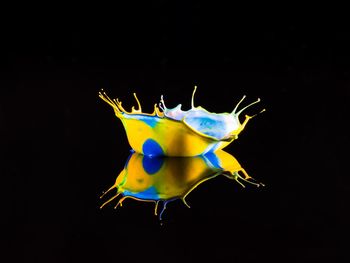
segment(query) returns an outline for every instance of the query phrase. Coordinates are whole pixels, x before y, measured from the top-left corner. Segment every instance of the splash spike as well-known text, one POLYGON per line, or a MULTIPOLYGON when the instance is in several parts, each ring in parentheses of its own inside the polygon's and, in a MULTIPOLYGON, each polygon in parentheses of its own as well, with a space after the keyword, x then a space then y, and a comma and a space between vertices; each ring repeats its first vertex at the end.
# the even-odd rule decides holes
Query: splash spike
POLYGON ((257 100, 251 103, 240 110, 236 115, 239 116, 240 114, 241 113, 246 109, 250 107, 255 104, 260 102, 260 98, 257 99, 257 100))
POLYGON ((117 193, 117 194, 101 205, 100 208, 101 209, 107 204, 109 203, 120 195, 120 193, 117 193))
POLYGON ((163 207, 159 215, 159 219, 162 220, 162 216, 164 212, 166 209, 167 201, 164 201, 163 203, 163 207))
POLYGON ((125 199, 129 197, 127 196, 123 196, 118 202, 114 208, 115 210, 118 206, 122 207, 122 204, 125 199))
POLYGON ((192 109, 195 108, 194 103, 194 96, 197 89, 197 87, 195 84, 194 89, 192 94, 191 103, 191 107, 192 109))
POLYGON ((243 97, 241 99, 236 105, 231 114, 235 114, 235 113, 239 106, 243 101, 246 97, 246 95, 243 95, 243 97))
POLYGON ((249 116, 249 119, 251 119, 257 116, 257 115, 262 113, 266 111, 266 109, 262 109, 261 111, 256 114, 255 114, 251 116, 249 116))
POLYGON ((101 194, 100 199, 101 199, 109 192, 113 189, 116 188, 114 184, 112 187, 111 187, 107 190, 102 192, 102 196, 101 194))
POLYGON ((186 205, 187 208, 191 208, 188 204, 184 196, 182 199, 181 197, 182 202, 186 205))
POLYGON ((138 106, 138 110, 136 111, 141 112, 142 112, 141 104, 140 103, 137 97, 136 93, 133 93, 134 96, 136 101, 137 101, 138 106))
POLYGON ((157 217, 158 213, 157 215, 158 207, 160 200, 157 200, 155 204, 154 215, 156 215, 157 217))

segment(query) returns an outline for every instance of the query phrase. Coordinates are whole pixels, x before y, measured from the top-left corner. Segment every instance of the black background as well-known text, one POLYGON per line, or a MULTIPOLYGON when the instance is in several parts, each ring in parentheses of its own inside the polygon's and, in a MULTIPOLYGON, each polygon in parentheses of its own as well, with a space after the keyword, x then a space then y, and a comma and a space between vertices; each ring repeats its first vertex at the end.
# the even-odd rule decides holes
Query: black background
POLYGON ((4 257, 17 261, 50 262, 160 261, 173 262, 210 260, 232 262, 280 261, 285 262, 316 262, 336 260, 347 243, 340 240, 347 221, 346 209, 348 182, 343 164, 347 158, 348 132, 348 112, 350 61, 350 22, 340 13, 309 11, 287 15, 289 8, 270 13, 260 12, 259 16, 237 7, 190 2, 176 3, 154 1, 143 5, 132 3, 128 6, 102 7, 89 6, 89 11, 84 7, 39 6, 3 9, 1 39, 1 83, 0 108, 2 200, 3 232, 1 236, 4 257), (266 107, 266 112, 253 119, 237 141, 225 149, 234 155, 251 176, 266 184, 265 188, 248 187, 244 189, 223 177, 207 181, 187 197, 192 209, 187 209, 180 201, 169 204, 162 225, 154 215, 152 204, 126 200, 122 209, 114 210, 112 205, 99 210, 101 192, 112 184, 130 152, 123 127, 109 106, 97 97, 101 87, 111 96, 120 98, 128 109, 135 103, 131 93, 136 92, 145 110, 149 112, 163 93, 170 108, 180 103, 189 108, 193 85, 198 85, 195 103, 215 112, 229 112, 244 93, 251 102, 260 96, 262 102, 247 112, 253 114, 266 107))

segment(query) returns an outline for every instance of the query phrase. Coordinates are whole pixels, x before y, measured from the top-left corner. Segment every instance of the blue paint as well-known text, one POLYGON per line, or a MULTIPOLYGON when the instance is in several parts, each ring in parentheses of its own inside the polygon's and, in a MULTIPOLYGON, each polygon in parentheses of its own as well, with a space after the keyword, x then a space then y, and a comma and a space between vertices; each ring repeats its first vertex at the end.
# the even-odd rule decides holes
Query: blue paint
POLYGON ((142 164, 145 171, 150 175, 157 173, 161 168, 164 162, 164 159, 160 157, 155 157, 143 156, 142 164))
POLYGON ((194 117, 190 117, 186 119, 186 122, 191 126, 197 130, 207 135, 217 138, 221 138, 226 135, 225 134, 226 132, 224 126, 225 128, 225 123, 223 120, 210 118, 208 117, 200 117, 196 116, 194 117))
POLYGON ((152 139, 147 139, 143 144, 142 150, 144 155, 151 156, 160 156, 164 155, 163 151, 161 147, 156 141, 152 139))
POLYGON ((147 116, 136 114, 132 114, 134 115, 124 115, 125 118, 132 119, 136 119, 143 122, 149 126, 153 128, 157 125, 159 118, 152 116, 147 116))
POLYGON ((211 152, 215 152, 219 146, 219 143, 213 143, 209 145, 206 150, 204 154, 210 153, 211 152))
POLYGON ((123 195, 126 196, 130 196, 138 198, 144 200, 158 200, 159 198, 158 193, 155 187, 153 186, 141 192, 139 192, 137 193, 126 190, 123 191, 123 195))
POLYGON ((156 118, 154 117, 143 117, 145 118, 140 118, 138 119, 142 121, 146 124, 153 128, 157 125, 158 122, 156 118))
POLYGON ((208 153, 203 156, 212 164, 210 165, 214 166, 216 168, 223 168, 220 165, 220 161, 216 155, 215 153, 211 152, 208 153))

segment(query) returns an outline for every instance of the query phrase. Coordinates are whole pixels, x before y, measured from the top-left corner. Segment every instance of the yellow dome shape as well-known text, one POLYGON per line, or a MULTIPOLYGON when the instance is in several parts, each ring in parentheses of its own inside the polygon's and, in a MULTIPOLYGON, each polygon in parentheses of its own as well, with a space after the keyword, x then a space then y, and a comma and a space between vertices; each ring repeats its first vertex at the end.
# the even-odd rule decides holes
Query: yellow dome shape
POLYGON ((123 170, 119 174, 114 185, 101 196, 101 198, 110 191, 116 189, 117 193, 102 205, 101 208, 116 198, 120 195, 122 196, 115 207, 122 206, 122 202, 127 198, 145 202, 153 202, 156 204, 155 211, 157 215, 159 201, 163 203, 163 207, 159 215, 161 220, 162 214, 166 207, 167 203, 178 199, 182 200, 185 205, 189 207, 185 199, 191 191, 204 182, 220 175, 224 175, 230 179, 235 180, 244 187, 243 182, 250 183, 259 186, 263 184, 257 182, 251 178, 232 155, 219 149, 217 152, 195 157, 182 158, 178 157, 150 157, 136 153, 132 153, 127 160, 123 170))
POLYGON ((214 152, 225 147, 238 138, 239 133, 244 129, 247 123, 253 116, 246 115, 243 123, 240 123, 239 116, 243 111, 252 105, 259 102, 260 99, 246 106, 238 111, 238 107, 245 97, 242 98, 231 113, 222 113, 218 114, 209 112, 203 108, 194 106, 194 96, 196 89, 196 85, 192 94, 191 109, 187 111, 183 111, 180 104, 171 110, 166 107, 162 95, 159 107, 155 104, 153 113, 143 113, 141 107, 140 103, 135 93, 133 93, 138 105, 138 109, 132 108, 131 112, 127 112, 122 106, 122 103, 117 99, 112 99, 103 91, 99 93, 99 97, 112 106, 117 117, 121 120, 126 131, 127 137, 130 145, 135 152, 149 156, 181 156, 186 157, 202 155, 210 152, 214 152))

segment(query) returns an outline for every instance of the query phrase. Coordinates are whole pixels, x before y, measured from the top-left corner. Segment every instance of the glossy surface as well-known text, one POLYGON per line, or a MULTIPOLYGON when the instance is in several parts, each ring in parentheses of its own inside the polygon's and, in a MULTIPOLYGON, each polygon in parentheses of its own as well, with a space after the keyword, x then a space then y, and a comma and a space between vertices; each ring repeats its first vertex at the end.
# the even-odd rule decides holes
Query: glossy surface
MULTIPOLYGON (((244 183, 249 183, 258 186, 264 185, 256 182, 246 172, 232 155, 219 149, 216 153, 210 153, 201 156, 184 158, 178 157, 150 157, 136 153, 132 153, 128 158, 123 169, 118 176, 114 185, 105 192, 101 198, 109 192, 114 192, 114 195, 101 205, 101 208, 115 199, 120 195, 120 200, 116 203, 115 208, 122 205, 123 201, 127 198, 145 202, 152 202, 156 203, 155 210, 157 216, 159 202, 162 207, 159 213, 160 220, 168 202, 180 199, 185 205, 189 207, 186 198, 193 190, 201 184, 220 175, 223 175, 230 179, 235 180, 244 187, 244 183)), ((209 191, 208 195, 212 194, 209 191)))

